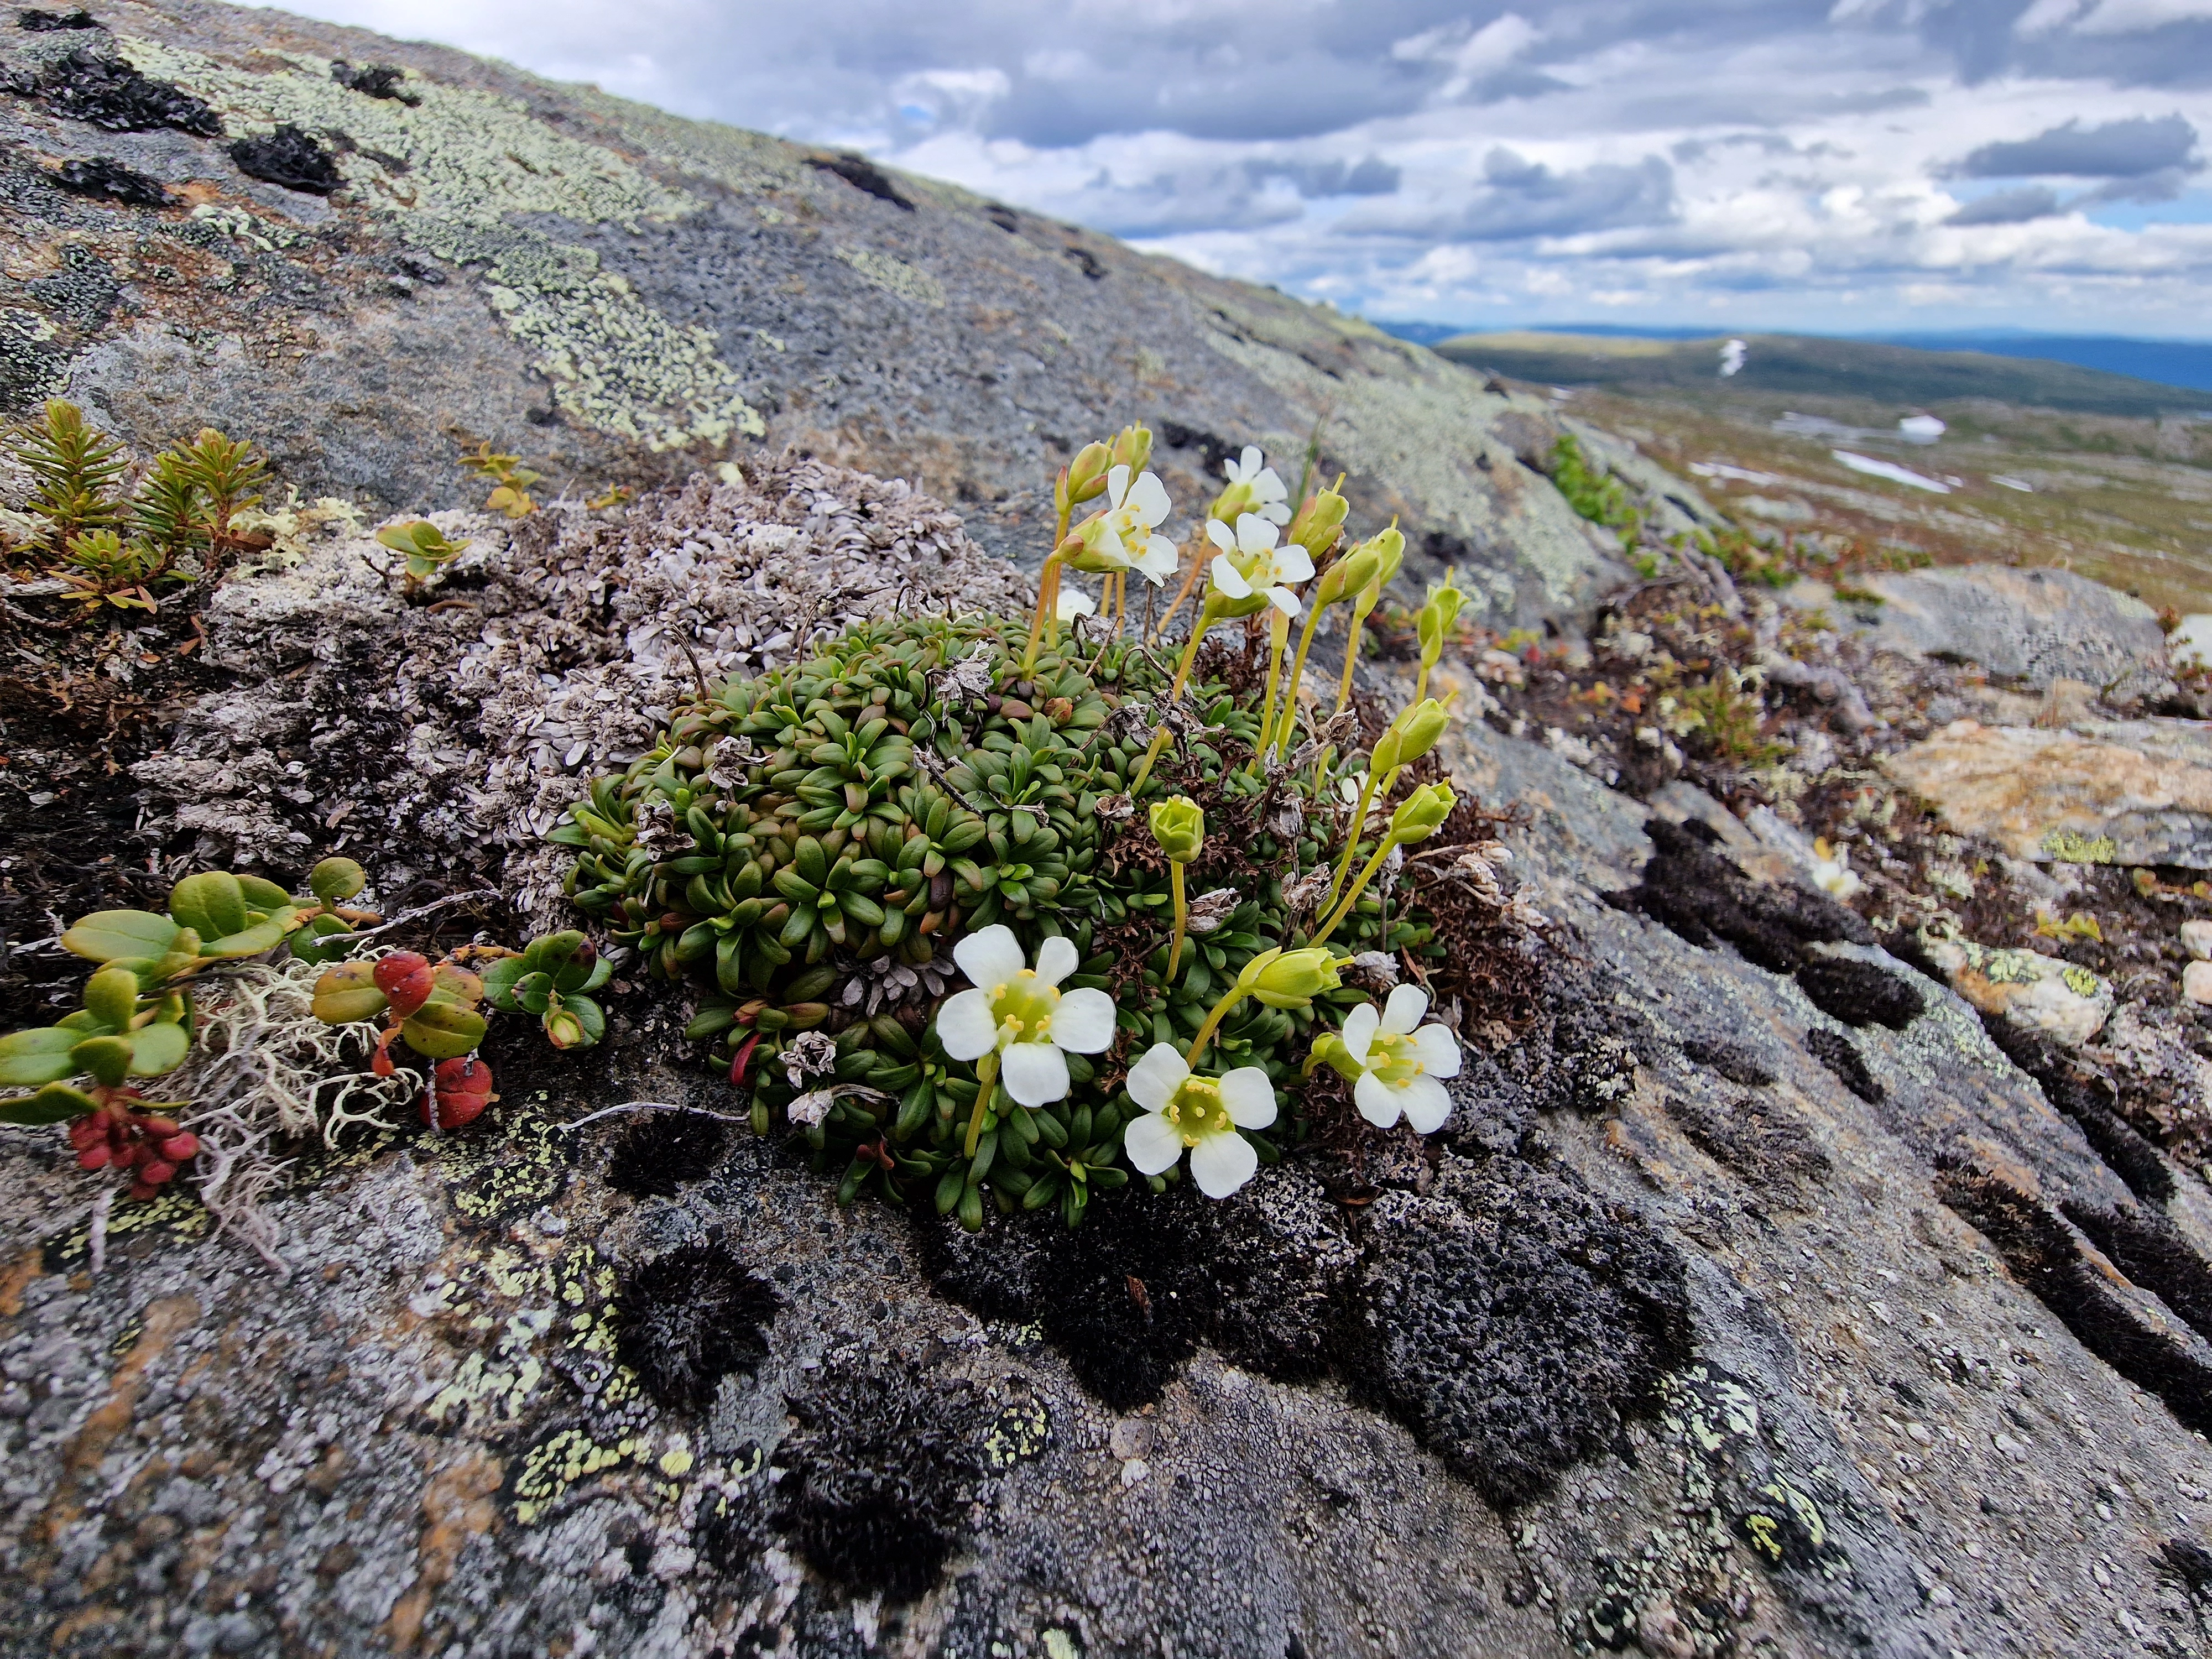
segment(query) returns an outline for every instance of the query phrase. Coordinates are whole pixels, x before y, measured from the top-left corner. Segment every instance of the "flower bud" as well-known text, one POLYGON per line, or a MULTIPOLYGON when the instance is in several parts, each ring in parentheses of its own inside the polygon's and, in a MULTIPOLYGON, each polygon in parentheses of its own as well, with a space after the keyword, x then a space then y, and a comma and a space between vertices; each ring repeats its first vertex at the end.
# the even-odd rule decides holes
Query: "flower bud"
POLYGON ((1197 857, 1204 842, 1205 823, 1203 810, 1190 798, 1178 795, 1152 804, 1150 809, 1150 826, 1155 840, 1170 860, 1179 864, 1188 864, 1197 857))
POLYGON ((1444 583, 1431 588, 1418 618, 1420 659, 1425 666, 1433 667, 1441 656, 1444 640, 1463 605, 1465 595, 1454 585, 1455 573, 1448 570, 1444 583))
POLYGON ((1381 563, 1381 553, 1373 538, 1357 545, 1329 567, 1322 575, 1314 594, 1316 606, 1335 603, 1346 596, 1360 592, 1372 580, 1381 563))
POLYGON ((1127 466, 1133 477, 1142 473, 1146 470, 1152 452, 1153 438, 1150 429, 1139 423, 1123 428, 1112 442, 1111 464, 1127 466))
POLYGON ((1405 550, 1405 538, 1394 525, 1377 534, 1370 543, 1377 550, 1377 562, 1375 573, 1364 588, 1358 590, 1370 606, 1379 600, 1380 592, 1393 580, 1402 565, 1405 550))
POLYGON ((1449 717, 1445 703, 1430 697, 1402 712, 1395 724, 1400 732, 1396 764, 1407 765, 1420 758, 1432 750, 1449 726, 1449 717))
POLYGON ((1316 946, 1286 951, 1278 948, 1255 957, 1238 976, 1238 987, 1268 1007, 1293 1010, 1306 1007, 1316 995, 1337 988, 1340 982, 1337 963, 1327 947, 1316 946))
POLYGON ((1413 844, 1426 839, 1441 825, 1457 804, 1449 784, 1424 785, 1401 804, 1392 817, 1389 835, 1390 841, 1400 845, 1413 844))
POLYGON ((1333 488, 1310 498, 1299 507, 1290 526, 1287 539, 1304 547, 1317 562, 1338 542, 1348 508, 1348 502, 1333 488))
POLYGON ((1088 501, 1092 496, 1105 494, 1107 473, 1114 469, 1114 452, 1103 444, 1091 443, 1084 445, 1067 465, 1067 499, 1072 501, 1088 501))

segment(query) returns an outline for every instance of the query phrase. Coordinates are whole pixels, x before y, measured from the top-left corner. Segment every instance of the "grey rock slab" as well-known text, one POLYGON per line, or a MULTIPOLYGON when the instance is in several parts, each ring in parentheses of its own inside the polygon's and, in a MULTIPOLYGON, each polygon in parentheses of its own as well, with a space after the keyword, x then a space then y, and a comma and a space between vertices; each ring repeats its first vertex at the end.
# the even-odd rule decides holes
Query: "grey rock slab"
POLYGON ((1902 653, 1977 663, 1992 674, 2039 690, 2064 678, 2101 688, 2137 675, 2164 676, 2166 643, 2154 611, 2142 602, 2067 570, 2052 568, 2021 569, 1984 564, 1867 577, 1863 586, 1882 597, 1882 605, 1858 611, 1869 643, 1902 653))

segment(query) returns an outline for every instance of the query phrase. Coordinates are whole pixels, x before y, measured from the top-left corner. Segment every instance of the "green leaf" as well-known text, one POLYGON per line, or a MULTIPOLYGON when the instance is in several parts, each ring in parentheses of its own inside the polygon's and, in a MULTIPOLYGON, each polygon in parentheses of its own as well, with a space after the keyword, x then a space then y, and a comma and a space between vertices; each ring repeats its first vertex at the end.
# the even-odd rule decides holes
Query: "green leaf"
POLYGON ((289 905, 270 915, 265 921, 231 933, 205 940, 201 946, 201 954, 208 958, 233 959, 258 955, 274 948, 298 925, 298 910, 289 905))
POLYGON ((703 1008, 685 1028, 684 1035, 687 1041, 697 1042, 715 1036, 730 1029, 735 1024, 736 1012, 734 1006, 725 1006, 703 1008))
MULTIPOLYGON (((569 1042, 565 1046, 570 1048, 587 1048, 595 1045, 604 1037, 606 1024, 605 1014, 596 1000, 587 996, 578 994, 562 998, 559 1012, 573 1016, 580 1029, 580 1040, 569 1042)), ((548 1012, 548 1024, 553 1018, 553 1012, 548 1012)))
POLYGON ((531 971, 526 956, 518 955, 495 960, 481 974, 486 1001, 497 1010, 508 1012, 517 1012, 519 1006, 514 995, 515 985, 531 971))
POLYGON ((96 1109, 96 1102, 88 1094, 58 1083, 51 1083, 27 1098, 0 1103, 0 1122, 24 1125, 50 1124, 83 1115, 96 1109))
POLYGON ((190 1051, 191 1037, 180 1024, 157 1022, 141 1028, 129 1036, 132 1054, 129 1069, 131 1076, 146 1077, 167 1073, 182 1064, 190 1051))
POLYGON ((541 971, 526 974, 514 983, 513 1000, 516 1008, 534 1015, 542 1015, 546 1012, 555 994, 555 988, 550 975, 541 971))
POLYGON ((20 1030, 0 1038, 0 1087, 33 1087, 72 1076, 79 1068, 69 1055, 82 1037, 79 1032, 58 1026, 20 1030))
POLYGON ((85 1038, 76 1044, 70 1054, 76 1070, 89 1073, 101 1084, 111 1088, 122 1086, 127 1078, 132 1058, 132 1045, 125 1038, 111 1035, 85 1038))
POLYGON ((438 1060, 459 1057, 471 1052, 482 1041, 488 1027, 482 1015, 457 1003, 433 1000, 401 1024, 401 1036, 410 1048, 428 1059, 438 1060))
POLYGON ((357 895, 366 884, 365 871, 356 861, 341 857, 331 857, 319 861, 310 872, 309 887, 314 896, 325 903, 334 903, 357 895))
MULTIPOLYGON (((252 875, 240 875, 236 878, 247 904, 252 909, 267 912, 297 902, 292 895, 276 884, 252 875)), ((347 863, 351 861, 340 860, 336 862, 347 863)))
POLYGON ((167 954, 183 930, 167 917, 133 908, 98 912, 81 919, 63 935, 60 942, 70 952, 91 960, 106 963, 123 959, 157 959, 167 954))
POLYGON ((184 878, 173 887, 168 901, 169 915, 179 925, 195 929, 206 941, 243 932, 251 925, 246 899, 238 878, 226 872, 202 872, 184 878))
POLYGON ((326 1024, 337 1024, 371 1020, 385 1012, 388 1000, 374 981, 374 963, 353 960, 330 969, 316 981, 310 1009, 314 1017, 326 1024))
POLYGON ((137 975, 126 967, 107 967, 93 975, 82 993, 86 1009, 106 1033, 118 1033, 127 1030, 137 1013, 140 988, 137 975))

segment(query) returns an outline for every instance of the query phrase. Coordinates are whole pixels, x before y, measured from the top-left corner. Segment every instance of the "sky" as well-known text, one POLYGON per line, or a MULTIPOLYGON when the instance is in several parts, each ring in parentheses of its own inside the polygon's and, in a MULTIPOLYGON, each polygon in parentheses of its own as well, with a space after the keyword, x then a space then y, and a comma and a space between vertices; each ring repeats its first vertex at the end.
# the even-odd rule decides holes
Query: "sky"
POLYGON ((1583 321, 1838 332, 1985 327, 2207 338, 2212 325, 2212 0, 1533 0, 1477 8, 1414 0, 816 0, 804 7, 745 0, 293 0, 288 9, 409 39, 437 40, 682 112, 845 149, 1367 317, 1492 326, 1583 321))

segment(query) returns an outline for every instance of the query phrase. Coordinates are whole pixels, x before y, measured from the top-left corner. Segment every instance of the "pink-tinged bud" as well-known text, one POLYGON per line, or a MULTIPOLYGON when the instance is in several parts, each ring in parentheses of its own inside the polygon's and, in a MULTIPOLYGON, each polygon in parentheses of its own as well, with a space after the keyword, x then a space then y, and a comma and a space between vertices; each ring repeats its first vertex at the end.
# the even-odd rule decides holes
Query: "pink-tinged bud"
POLYGON ((170 1137, 159 1142, 159 1150, 163 1158, 173 1164, 187 1161, 195 1156, 199 1149, 198 1136, 186 1133, 170 1137))

